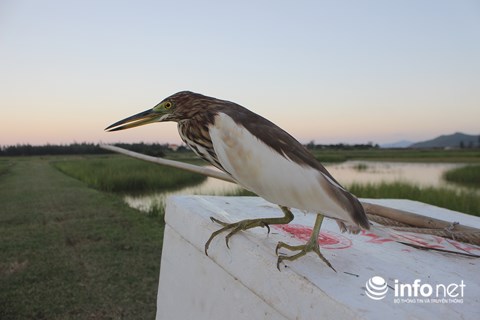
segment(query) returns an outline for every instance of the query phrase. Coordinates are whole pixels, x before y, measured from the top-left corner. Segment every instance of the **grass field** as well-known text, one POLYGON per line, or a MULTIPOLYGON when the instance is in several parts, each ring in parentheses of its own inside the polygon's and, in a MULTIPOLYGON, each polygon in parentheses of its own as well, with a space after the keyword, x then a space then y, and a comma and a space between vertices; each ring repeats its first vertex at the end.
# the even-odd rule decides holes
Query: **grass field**
POLYGON ((154 319, 163 232, 163 221, 159 218, 152 218, 128 207, 120 197, 91 189, 85 184, 61 173, 50 165, 51 158, 18 158, 5 174, 0 175, 0 319, 154 319))
POLYGON ((9 160, 1 159, 0 160, 0 175, 3 175, 1 174, 6 173, 12 164, 11 163, 9 160))

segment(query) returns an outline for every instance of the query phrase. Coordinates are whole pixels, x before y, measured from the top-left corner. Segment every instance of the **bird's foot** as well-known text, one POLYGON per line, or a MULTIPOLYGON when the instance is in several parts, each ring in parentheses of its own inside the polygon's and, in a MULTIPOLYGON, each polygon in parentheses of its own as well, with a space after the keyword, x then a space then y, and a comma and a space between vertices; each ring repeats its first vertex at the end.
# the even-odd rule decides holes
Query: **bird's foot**
POLYGON ((212 233, 205 245, 205 253, 208 257, 208 249, 211 242, 216 236, 225 231, 231 230, 225 237, 226 245, 229 249, 229 241, 232 236, 238 232, 250 229, 256 227, 266 227, 269 234, 270 230, 268 219, 248 219, 242 220, 238 222, 232 223, 227 223, 219 220, 215 218, 211 217, 210 219, 214 222, 219 224, 224 227, 212 233))
POLYGON ((284 214, 284 217, 263 218, 253 219, 247 219, 234 223, 228 223, 224 222, 212 217, 210 219, 214 222, 219 224, 224 227, 212 233, 205 245, 205 253, 208 257, 208 249, 211 242, 216 236, 225 231, 230 231, 225 238, 226 244, 229 248, 229 240, 232 236, 238 232, 250 229, 256 227, 266 227, 269 234, 270 230, 269 225, 274 224, 287 224, 292 221, 294 217, 290 210, 286 207, 280 206, 281 209, 284 214))
POLYGON ((278 257, 277 263, 277 267, 280 272, 280 263, 285 260, 293 261, 303 256, 307 253, 312 251, 316 253, 322 261, 324 261, 332 270, 336 271, 331 264, 322 254, 319 247, 318 240, 311 238, 306 244, 302 245, 297 245, 295 246, 287 244, 283 242, 279 242, 276 247, 275 251, 278 257), (299 250, 300 252, 290 256, 279 254, 278 252, 280 248, 284 248, 291 251, 295 251, 299 250))

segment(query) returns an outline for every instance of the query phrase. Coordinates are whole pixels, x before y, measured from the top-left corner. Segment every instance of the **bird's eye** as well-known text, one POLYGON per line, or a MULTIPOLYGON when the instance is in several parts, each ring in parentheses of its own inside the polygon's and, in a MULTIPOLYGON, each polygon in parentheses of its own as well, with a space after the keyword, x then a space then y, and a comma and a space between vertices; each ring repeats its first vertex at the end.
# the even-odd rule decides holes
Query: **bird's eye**
POLYGON ((164 104, 164 108, 166 109, 170 109, 172 107, 172 103, 171 102, 167 102, 164 104))

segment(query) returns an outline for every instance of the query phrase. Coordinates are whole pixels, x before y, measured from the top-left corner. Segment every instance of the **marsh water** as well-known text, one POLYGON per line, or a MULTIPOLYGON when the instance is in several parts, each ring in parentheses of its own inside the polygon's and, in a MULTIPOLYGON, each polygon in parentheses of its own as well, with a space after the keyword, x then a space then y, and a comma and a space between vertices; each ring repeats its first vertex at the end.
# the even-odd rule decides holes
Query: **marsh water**
MULTIPOLYGON (((465 165, 460 163, 416 163, 394 162, 358 161, 358 160, 332 164, 326 164, 325 166, 330 173, 342 184, 347 187, 355 183, 362 184, 386 182, 405 182, 424 187, 432 186, 435 187, 444 187, 458 189, 457 185, 445 181, 442 177, 444 172, 465 165)), ((141 196, 125 196, 125 201, 131 206, 140 210, 147 211, 154 204, 163 204, 167 196, 176 194, 189 195, 220 195, 231 194, 240 189, 239 185, 212 178, 208 178, 198 185, 187 187, 173 191, 167 191, 141 196)))

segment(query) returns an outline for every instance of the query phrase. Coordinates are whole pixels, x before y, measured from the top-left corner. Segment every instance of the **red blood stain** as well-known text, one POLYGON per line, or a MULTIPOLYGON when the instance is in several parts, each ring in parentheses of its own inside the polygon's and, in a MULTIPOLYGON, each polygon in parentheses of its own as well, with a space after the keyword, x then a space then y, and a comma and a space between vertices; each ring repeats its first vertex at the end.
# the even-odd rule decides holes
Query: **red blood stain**
POLYGON ((480 254, 480 247, 464 243, 461 243, 454 240, 449 239, 445 239, 445 241, 453 246, 458 249, 466 252, 472 254, 480 254))
MULTIPOLYGON (((480 251, 480 247, 458 242, 453 240, 431 235, 396 234, 392 234, 388 237, 383 237, 366 230, 362 230, 360 234, 370 239, 366 242, 377 244, 382 244, 390 242, 403 242, 412 243, 426 248, 439 249, 452 249, 451 246, 459 250, 472 254, 480 251)), ((328 231, 324 231, 320 233, 318 241, 319 245, 326 249, 344 249, 352 247, 352 241, 344 236, 328 231)), ((313 229, 302 225, 292 224, 286 225, 273 225, 272 228, 285 232, 300 240, 308 241, 313 229)), ((411 252, 411 249, 403 249, 404 252, 411 252)))
MULTIPOLYGON (((328 231, 320 232, 318 242, 321 247, 327 249, 344 249, 348 248, 352 246, 351 240, 341 235, 328 231)), ((292 224, 286 225, 273 225, 272 227, 278 230, 281 230, 290 234, 296 238, 304 241, 308 241, 310 237, 312 232, 312 228, 306 227, 302 225, 292 224)))

